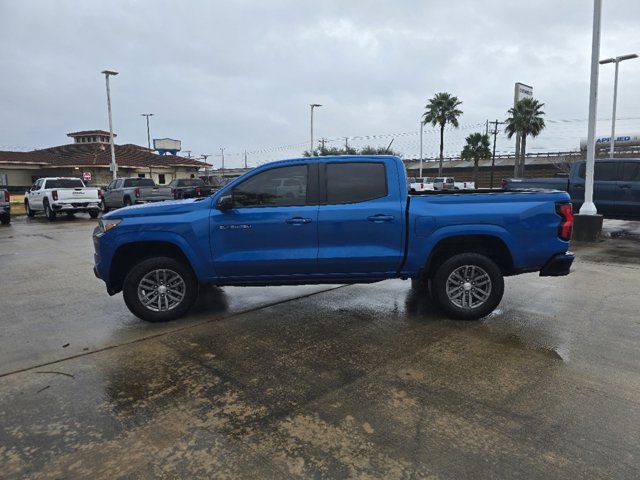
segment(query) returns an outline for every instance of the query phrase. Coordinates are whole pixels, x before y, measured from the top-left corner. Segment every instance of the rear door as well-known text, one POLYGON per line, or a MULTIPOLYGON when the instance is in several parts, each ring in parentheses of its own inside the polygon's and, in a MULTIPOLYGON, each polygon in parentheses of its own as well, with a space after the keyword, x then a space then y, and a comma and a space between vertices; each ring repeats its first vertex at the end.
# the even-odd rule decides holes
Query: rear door
POLYGON ((636 161, 626 161, 622 162, 622 171, 620 179, 617 185, 618 189, 615 208, 616 210, 615 215, 627 219, 640 218, 640 160, 636 161))
POLYGON ((298 275, 308 275, 316 272, 318 245, 318 206, 317 195, 318 187, 317 164, 302 163, 273 168, 258 172, 237 185, 229 192, 233 197, 233 209, 225 211, 212 209, 211 230, 211 246, 217 276, 244 280, 267 281, 276 277, 288 277, 298 275))
POLYGON ((403 221, 397 174, 394 163, 365 159, 346 162, 331 162, 323 163, 320 170, 321 200, 318 222, 319 249, 318 258, 319 272, 338 276, 346 274, 367 275, 376 276, 384 273, 395 272, 401 262, 403 255, 403 221))

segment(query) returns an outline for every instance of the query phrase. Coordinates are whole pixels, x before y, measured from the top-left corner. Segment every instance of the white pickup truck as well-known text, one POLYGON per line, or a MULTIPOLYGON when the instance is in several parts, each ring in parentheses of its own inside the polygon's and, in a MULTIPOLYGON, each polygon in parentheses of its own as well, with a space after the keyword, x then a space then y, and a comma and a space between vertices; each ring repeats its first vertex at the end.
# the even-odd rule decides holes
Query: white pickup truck
POLYGON ((100 197, 101 193, 98 188, 86 187, 81 179, 69 177, 49 177, 38 179, 34 184, 25 194, 25 207, 28 217, 32 217, 38 212, 44 212, 49 220, 55 220, 58 213, 64 213, 71 215, 75 213, 86 212, 93 218, 97 218, 100 211, 100 197))
POLYGON ((415 178, 411 177, 408 179, 409 191, 411 193, 426 191, 434 191, 434 177, 421 177, 415 178))

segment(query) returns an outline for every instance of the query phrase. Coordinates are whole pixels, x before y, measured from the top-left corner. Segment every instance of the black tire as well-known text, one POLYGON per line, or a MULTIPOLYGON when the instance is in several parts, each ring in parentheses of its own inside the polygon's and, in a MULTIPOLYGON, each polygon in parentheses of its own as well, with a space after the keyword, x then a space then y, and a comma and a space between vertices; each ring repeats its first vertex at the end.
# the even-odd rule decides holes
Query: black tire
POLYGON ((46 216, 49 221, 53 221, 56 220, 57 214, 51 208, 47 199, 45 199, 43 203, 44 205, 44 211, 46 216))
POLYGON ((101 211, 97 209, 95 210, 91 210, 89 211, 89 215, 91 219, 96 219, 98 216, 100 212, 101 211))
POLYGON ((453 318, 464 320, 477 320, 489 314, 497 307, 501 300, 504 292, 504 279, 501 271, 494 261, 483 255, 475 253, 462 253, 453 256, 446 260, 437 270, 432 281, 432 290, 435 298, 446 314, 453 318), (462 297, 457 302, 447 294, 447 282, 453 282, 455 277, 461 278, 459 287, 454 287, 454 292, 461 292, 462 297), (472 273, 467 279, 459 276, 465 266, 475 267, 475 273, 479 276, 474 278, 472 273), (485 275, 489 277, 488 290, 485 283, 480 287, 474 286, 476 279, 479 283, 487 281, 485 275), (480 296, 487 295, 486 299, 473 298, 477 291, 480 296), (459 303, 467 303, 467 306, 462 307, 459 303), (476 306, 468 302, 479 302, 476 306))
POLYGON ((102 200, 100 206, 101 204, 101 211, 105 214, 109 212, 110 210, 109 208, 104 201, 105 200, 102 200))
POLYGON ((3 225, 9 225, 11 220, 10 214, 8 214, 6 215, 0 216, 0 223, 3 225))
POLYGON ((28 218, 33 218, 35 215, 35 211, 30 208, 30 205, 28 200, 25 200, 25 208, 28 218))
MULTIPOLYGON (((150 322, 163 322, 173 320, 181 317, 191 308, 197 297, 199 286, 197 279, 189 267, 182 262, 169 257, 155 257, 146 259, 133 266, 126 276, 123 286, 123 295, 125 303, 131 312, 140 319, 150 322), (169 270, 177 274, 182 279, 184 286, 183 299, 170 309, 155 311, 151 308, 158 307, 154 302, 150 308, 144 305, 138 296, 138 287, 146 275, 157 270, 169 270)), ((153 294, 153 288, 149 288, 150 293, 153 294)))
POLYGON ((132 205, 132 201, 131 201, 130 197, 124 197, 123 202, 124 207, 130 206, 132 205))

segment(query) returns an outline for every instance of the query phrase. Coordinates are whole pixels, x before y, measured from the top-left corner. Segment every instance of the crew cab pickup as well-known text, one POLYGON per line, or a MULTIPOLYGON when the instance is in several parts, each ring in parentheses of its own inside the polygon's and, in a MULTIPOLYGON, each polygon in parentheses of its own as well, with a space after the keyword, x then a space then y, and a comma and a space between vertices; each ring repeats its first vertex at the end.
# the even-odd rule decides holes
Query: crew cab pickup
MULTIPOLYGON (((626 158, 628 159, 604 159, 595 161, 593 199, 599 213, 609 218, 632 219, 640 219, 640 159, 626 158)), ((502 187, 506 189, 551 189, 567 191, 570 195, 573 203, 574 211, 578 211, 584 200, 586 163, 583 159, 572 164, 568 175, 551 178, 531 178, 523 179, 517 178, 503 179, 502 187)))
POLYGON ((206 185, 202 179, 191 178, 189 179, 176 179, 169 183, 174 199, 182 199, 209 196, 212 192, 212 188, 210 185, 206 185))
POLYGON ((8 190, 4 189, 0 189, 0 222, 2 225, 6 225, 10 224, 11 218, 11 214, 10 195, 8 190))
POLYGON ((199 284, 232 285, 277 285, 331 283, 369 283, 391 278, 412 279, 412 285, 427 296, 430 292, 448 316, 464 319, 479 319, 494 310, 503 296, 504 276, 534 271, 546 276, 568 275, 574 256, 568 249, 574 223, 567 192, 505 192, 500 190, 430 191, 408 195, 405 167, 397 156, 342 156, 296 159, 265 164, 234 180, 210 197, 123 208, 103 216, 93 235, 96 276, 105 282, 109 295, 122 291, 126 303, 133 314, 147 321, 165 321, 184 315, 196 299, 199 284), (283 188, 287 183, 303 186, 299 188, 283 188))
POLYGON ((89 213, 91 218, 97 218, 100 210, 100 192, 99 188, 86 187, 82 179, 70 177, 49 177, 38 179, 35 183, 25 194, 24 200, 25 208, 28 217, 32 217, 39 212, 44 212, 49 220, 55 220, 58 213, 65 213, 69 215, 82 212, 89 213))
POLYGON ((115 179, 107 186, 103 194, 102 207, 103 212, 107 213, 109 210, 131 205, 144 203, 165 201, 174 199, 170 186, 157 186, 153 179, 133 177, 115 179))

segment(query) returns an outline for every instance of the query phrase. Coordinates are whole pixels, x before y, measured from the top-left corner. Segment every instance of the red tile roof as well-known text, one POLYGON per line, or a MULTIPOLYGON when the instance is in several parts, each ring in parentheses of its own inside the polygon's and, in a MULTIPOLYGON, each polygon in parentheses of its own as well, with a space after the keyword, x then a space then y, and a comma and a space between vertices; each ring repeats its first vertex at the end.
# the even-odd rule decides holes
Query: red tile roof
MULTIPOLYGON (((41 164, 54 167, 59 166, 63 167, 74 166, 99 166, 108 167, 111 162, 110 148, 108 144, 98 143, 89 143, 87 144, 73 144, 65 145, 27 152, 20 152, 0 151, 0 163, 35 164, 41 164)), ((120 167, 132 167, 136 168, 153 167, 206 167, 205 163, 194 159, 171 155, 158 155, 143 147, 131 144, 115 145, 115 151, 116 161, 120 167)))
MULTIPOLYGON (((110 132, 105 131, 101 130, 88 130, 86 131, 81 131, 68 133, 67 136, 72 137, 76 136, 95 135, 109 136, 110 132)), ((113 136, 115 137, 118 135, 114 133, 113 136)))

